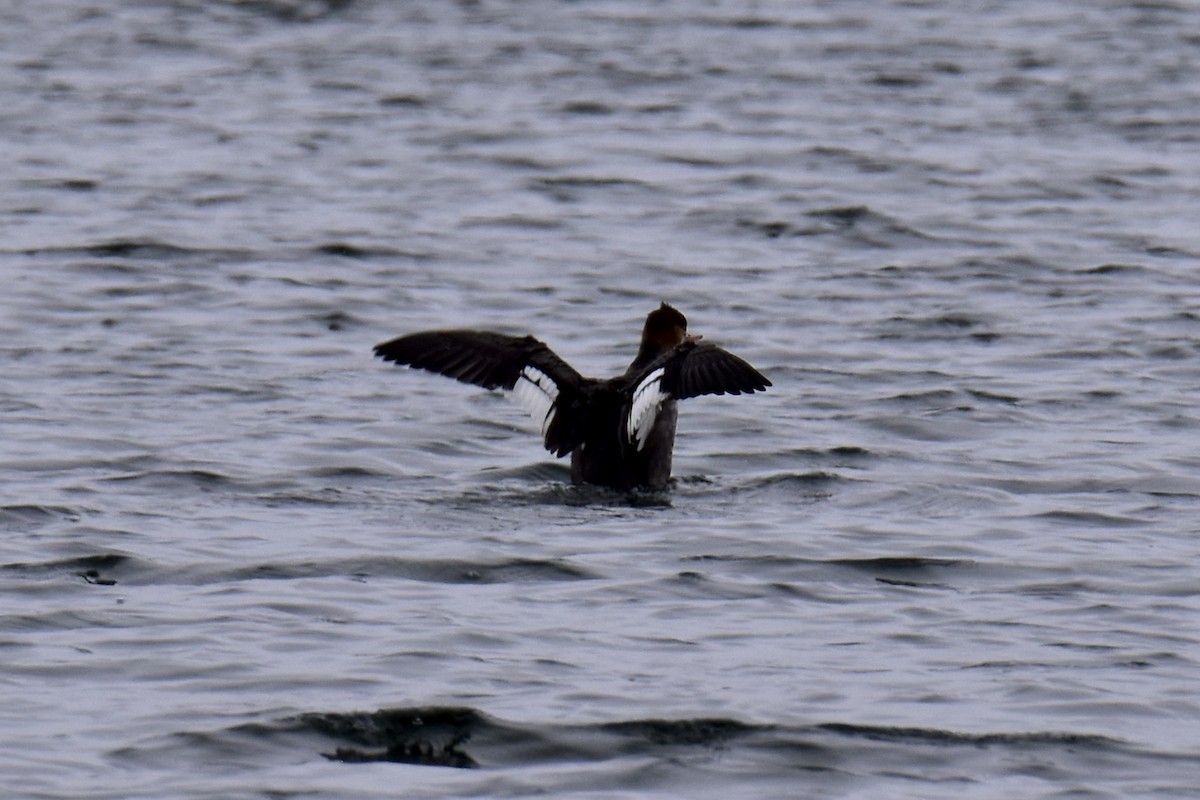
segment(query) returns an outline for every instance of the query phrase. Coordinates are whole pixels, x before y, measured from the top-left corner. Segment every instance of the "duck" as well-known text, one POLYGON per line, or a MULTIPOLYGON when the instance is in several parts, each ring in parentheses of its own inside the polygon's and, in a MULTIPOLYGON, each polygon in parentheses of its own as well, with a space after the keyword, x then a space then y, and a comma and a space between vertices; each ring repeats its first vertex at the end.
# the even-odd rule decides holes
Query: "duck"
POLYGON ((665 490, 670 482, 677 423, 677 402, 702 395, 739 395, 765 391, 772 383, 745 360, 688 332, 686 316, 664 301, 646 317, 637 354, 623 374, 609 379, 585 378, 538 338, 467 329, 432 330, 406 334, 374 346, 373 353, 384 361, 445 376, 486 389, 506 391, 539 425, 544 447, 558 458, 569 455, 571 483, 596 485, 619 490, 665 490))

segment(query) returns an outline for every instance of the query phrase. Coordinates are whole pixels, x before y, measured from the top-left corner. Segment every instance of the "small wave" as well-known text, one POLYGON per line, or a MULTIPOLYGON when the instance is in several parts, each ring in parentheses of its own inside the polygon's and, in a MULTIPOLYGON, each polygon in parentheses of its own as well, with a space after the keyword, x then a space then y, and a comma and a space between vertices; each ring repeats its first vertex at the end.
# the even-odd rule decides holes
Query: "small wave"
POLYGON ((1125 275, 1142 276, 1147 274, 1158 275, 1154 271, 1142 265, 1134 264, 1107 263, 1092 267, 1088 267, 1072 270, 1077 275, 1125 275))
POLYGON ((488 478, 504 481, 519 481, 534 484, 542 484, 552 481, 569 482, 569 469, 565 464, 553 461, 537 461, 513 467, 495 468, 487 470, 482 474, 488 478))
POLYGON ((947 313, 920 317, 910 316, 894 316, 882 324, 876 338, 883 340, 952 341, 966 338, 986 344, 1000 339, 1003 335, 995 329, 992 322, 985 318, 961 313, 947 313))
POLYGON ((250 255, 248 251, 231 249, 209 248, 191 248, 153 239, 113 239, 86 244, 29 249, 23 252, 31 256, 71 256, 101 259, 160 262, 172 260, 206 261, 211 262, 246 260, 250 255))
POLYGON ((117 581, 113 574, 125 571, 135 561, 131 556, 117 553, 103 553, 42 562, 19 562, 0 565, 0 570, 10 573, 30 575, 43 575, 65 573, 77 576, 94 585, 108 586, 115 585, 117 581))
POLYGON ((536 216, 524 214, 508 214, 506 215, 478 216, 466 219, 458 224, 462 229, 489 228, 531 231, 562 229, 565 225, 562 221, 549 216, 536 216))
MULTIPOLYGON (((839 602, 836 598, 812 589, 825 581, 844 582, 847 570, 857 576, 866 575, 876 582, 889 585, 939 589, 953 588, 942 581, 950 577, 964 577, 963 572, 969 571, 971 579, 975 579, 980 571, 976 562, 968 560, 913 557, 848 558, 844 559, 810 559, 772 555, 704 554, 683 559, 690 562, 711 562, 716 572, 736 574, 742 581, 753 580, 764 590, 820 602, 839 602)), ((738 589, 744 594, 750 594, 743 583, 738 589)), ((725 593, 733 597, 733 591, 726 589, 725 593)))
POLYGON ((756 489, 780 487, 809 491, 815 488, 828 486, 832 484, 841 482, 847 479, 835 473, 818 470, 809 472, 793 473, 777 473, 761 477, 740 485, 738 489, 756 489))
POLYGON ((331 466, 314 467, 306 471, 306 474, 314 478, 327 479, 350 479, 371 478, 388 479, 390 474, 382 470, 372 469, 359 465, 337 465, 331 466))
POLYGON ((948 569, 971 563, 953 559, 914 557, 878 557, 862 559, 836 559, 829 562, 830 564, 870 574, 876 582, 888 585, 932 589, 949 589, 947 584, 928 580, 948 569))
POLYGON ((1098 512, 1077 510, 1054 510, 1035 515, 1035 517, 1053 522, 1074 526, 1108 528, 1120 528, 1142 526, 1146 524, 1146 520, 1130 516, 1106 514, 1098 512))
POLYGON ((228 487, 236 483, 231 477, 214 471, 198 469, 158 469, 134 472, 100 479, 112 483, 132 483, 145 484, 152 488, 173 489, 184 486, 209 490, 228 487))
POLYGON ((34 577, 61 574, 73 575, 95 585, 110 586, 120 582, 142 585, 164 584, 207 585, 259 580, 296 580, 327 577, 388 578, 447 584, 470 584, 525 583, 586 580, 596 578, 594 574, 566 561, 549 559, 514 559, 491 562, 463 560, 423 560, 396 558, 362 557, 322 561, 267 563, 239 566, 186 565, 182 566, 155 565, 123 553, 101 553, 41 562, 17 562, 0 565, 0 572, 34 577))
POLYGON ((444 584, 477 583, 481 584, 587 580, 596 576, 581 568, 563 560, 515 559, 493 562, 458 560, 423 560, 395 558, 362 557, 349 559, 314 562, 268 563, 225 569, 186 569, 176 576, 181 582, 209 584, 250 580, 284 580, 344 576, 359 578, 394 578, 444 584))
POLYGON ((739 228, 753 230, 772 239, 784 237, 816 236, 834 234, 847 238, 855 245, 876 248, 891 248, 906 242, 930 240, 931 236, 866 206, 859 205, 815 209, 806 213, 803 221, 790 221, 775 219, 758 220, 746 218, 737 219, 736 223, 739 228))
POLYGON ((1062 746, 1083 746, 1095 749, 1110 749, 1123 745, 1120 740, 1100 735, 1063 732, 973 733, 964 733, 946 730, 909 727, 878 726, 842 723, 825 723, 817 727, 844 736, 865 738, 877 741, 929 743, 933 744, 978 746, 985 745, 1005 745, 1017 747, 1062 746))
POLYGON ((0 527, 6 530, 29 530, 38 528, 57 521, 78 521, 84 513, 70 507, 48 505, 30 504, 14 504, 0 507, 0 527))
MULTIPOLYGON (((99 478, 98 481, 111 484, 123 484, 158 495, 171 496, 198 491, 202 493, 233 493, 258 498, 269 504, 276 501, 311 499, 316 493, 302 495, 285 493, 280 487, 292 484, 276 479, 252 480, 204 467, 184 468, 168 468, 161 465, 149 469, 131 468, 122 473, 99 478)), ((322 489, 320 502, 327 502, 329 493, 338 494, 336 489, 322 489)))

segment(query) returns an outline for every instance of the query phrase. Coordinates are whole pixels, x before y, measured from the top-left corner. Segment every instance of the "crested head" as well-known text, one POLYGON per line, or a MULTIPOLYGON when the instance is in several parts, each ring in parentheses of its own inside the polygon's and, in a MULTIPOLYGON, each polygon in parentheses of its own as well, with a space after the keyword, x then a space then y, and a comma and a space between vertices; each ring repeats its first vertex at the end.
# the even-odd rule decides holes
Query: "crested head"
POLYGON ((653 311, 647 316, 643 330, 641 345, 638 358, 639 362, 650 359, 684 342, 687 332, 687 321, 685 315, 663 301, 659 308, 653 311))
POLYGON ((663 301, 659 308, 653 311, 647 316, 643 333, 680 331, 680 340, 687 329, 687 321, 685 316, 675 308, 663 301))

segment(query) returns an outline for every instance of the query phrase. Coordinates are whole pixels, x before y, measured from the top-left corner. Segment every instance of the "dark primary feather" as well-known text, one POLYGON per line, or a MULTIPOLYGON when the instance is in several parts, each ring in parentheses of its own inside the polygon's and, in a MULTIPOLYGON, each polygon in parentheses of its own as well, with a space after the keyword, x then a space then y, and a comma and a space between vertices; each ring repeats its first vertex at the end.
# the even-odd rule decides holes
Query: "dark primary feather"
POLYGON ((386 360, 436 373, 488 389, 512 390, 524 367, 532 365, 552 379, 562 391, 577 387, 582 380, 581 376, 543 343, 531 336, 515 337, 483 331, 463 330, 445 330, 420 332, 400 337, 378 345, 373 349, 376 355, 386 360))
POLYGON ((645 368, 637 382, 657 368, 663 367, 662 389, 674 398, 680 400, 708 394, 739 394, 760 391, 773 384, 744 360, 714 345, 685 343, 678 346, 645 368))

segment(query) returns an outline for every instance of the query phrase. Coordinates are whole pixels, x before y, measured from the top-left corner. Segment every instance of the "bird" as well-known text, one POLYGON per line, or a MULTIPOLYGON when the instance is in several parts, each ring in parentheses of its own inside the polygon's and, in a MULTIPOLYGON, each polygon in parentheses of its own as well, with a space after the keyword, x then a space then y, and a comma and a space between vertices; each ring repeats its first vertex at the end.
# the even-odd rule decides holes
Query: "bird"
POLYGON ((664 301, 646 317, 637 355, 623 374, 609 379, 585 378, 538 338, 464 329, 422 331, 404 335, 374 346, 373 354, 389 362, 442 375, 491 390, 503 389, 537 421, 545 448, 557 457, 571 456, 570 476, 573 484, 591 484, 619 490, 667 489, 670 479, 677 420, 677 401, 708 394, 747 394, 765 390, 772 383, 746 361, 713 344, 700 342, 702 335, 688 334, 686 316, 664 301))

